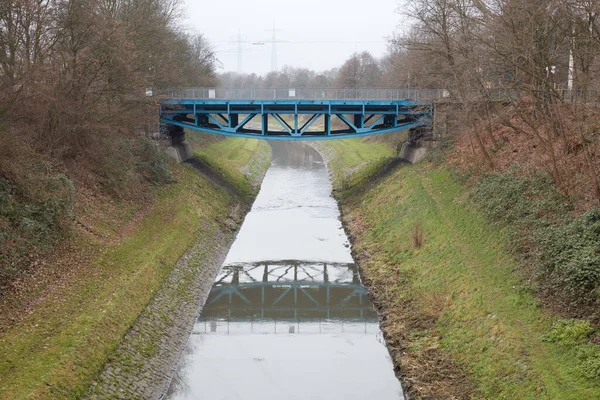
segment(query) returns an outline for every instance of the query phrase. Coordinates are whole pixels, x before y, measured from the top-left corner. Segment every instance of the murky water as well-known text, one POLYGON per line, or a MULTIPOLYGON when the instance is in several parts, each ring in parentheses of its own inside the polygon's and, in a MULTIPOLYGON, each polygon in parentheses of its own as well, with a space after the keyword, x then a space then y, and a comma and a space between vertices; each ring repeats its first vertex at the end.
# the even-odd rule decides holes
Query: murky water
POLYGON ((322 158, 311 148, 297 143, 272 143, 274 160, 265 177, 261 190, 230 251, 194 329, 167 398, 174 399, 328 399, 402 399, 402 391, 393 369, 374 311, 350 254, 348 240, 340 223, 338 206, 331 195, 331 187, 322 158))

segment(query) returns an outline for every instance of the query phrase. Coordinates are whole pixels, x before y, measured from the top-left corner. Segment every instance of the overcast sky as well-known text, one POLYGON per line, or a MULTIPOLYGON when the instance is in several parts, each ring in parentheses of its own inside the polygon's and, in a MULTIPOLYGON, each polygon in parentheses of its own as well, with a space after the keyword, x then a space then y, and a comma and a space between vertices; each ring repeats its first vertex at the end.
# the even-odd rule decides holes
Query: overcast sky
POLYGON ((349 0, 218 0, 207 1, 197 0, 185 0, 186 27, 195 32, 203 33, 214 46, 223 68, 219 72, 238 70, 238 51, 237 36, 239 31, 242 36, 242 72, 264 74, 271 70, 272 61, 271 32, 275 23, 278 44, 276 44, 278 69, 285 65, 308 68, 319 71, 339 66, 354 52, 368 50, 378 58, 386 52, 386 40, 398 27, 402 18, 397 11, 399 0, 371 0, 367 1, 349 0))

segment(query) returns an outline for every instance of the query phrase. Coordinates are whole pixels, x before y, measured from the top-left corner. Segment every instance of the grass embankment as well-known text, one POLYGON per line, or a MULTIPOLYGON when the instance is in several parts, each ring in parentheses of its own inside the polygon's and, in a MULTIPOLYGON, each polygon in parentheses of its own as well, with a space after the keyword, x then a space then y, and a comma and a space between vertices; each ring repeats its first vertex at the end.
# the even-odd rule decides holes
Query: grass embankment
MULTIPOLYGON (((597 361, 588 339, 592 331, 586 323, 563 323, 540 307, 540 303, 515 270, 517 263, 506 250, 506 237, 502 231, 485 220, 469 199, 466 187, 456 181, 443 166, 422 165, 401 167, 367 191, 356 195, 346 192, 342 204, 345 222, 353 241, 353 250, 366 282, 383 317, 383 326, 390 349, 407 389, 413 398, 600 399, 600 382, 593 376, 597 361), (424 240, 421 247, 416 246, 418 239, 424 240)), ((329 163, 334 177, 340 165, 347 165, 340 156, 338 164, 329 163)))
POLYGON ((97 233, 90 235, 76 235, 66 250, 63 258, 81 258, 65 262, 54 260, 57 264, 67 264, 64 273, 30 292, 23 302, 29 304, 20 308, 12 303, 12 311, 20 313, 15 323, 9 324, 0 334, 0 399, 36 399, 79 398, 95 378, 124 335, 149 302, 187 248, 216 224, 223 224, 238 201, 187 166, 173 166, 173 175, 178 182, 159 189, 154 201, 141 215, 122 210, 129 220, 98 219, 90 229, 97 233), (100 245, 94 237, 116 231, 121 232, 100 245))
POLYGON ((263 140, 246 139, 229 137, 221 138, 209 134, 187 131, 186 135, 193 148, 194 155, 200 158, 245 196, 257 194, 265 171, 271 163, 271 149, 267 142, 263 140))
POLYGON ((312 144, 323 156, 326 159, 334 189, 338 191, 344 191, 362 184, 396 156, 396 146, 386 142, 381 138, 357 139, 346 139, 323 142, 313 142, 312 144))

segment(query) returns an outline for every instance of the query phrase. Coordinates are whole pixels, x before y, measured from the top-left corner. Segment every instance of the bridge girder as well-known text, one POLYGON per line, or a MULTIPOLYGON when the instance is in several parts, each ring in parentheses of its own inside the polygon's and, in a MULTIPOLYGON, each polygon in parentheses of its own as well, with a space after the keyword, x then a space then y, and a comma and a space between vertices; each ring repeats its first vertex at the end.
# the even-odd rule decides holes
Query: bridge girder
POLYGON ((289 261, 283 262, 267 262, 241 266, 229 266, 223 267, 207 299, 202 315, 205 319, 218 318, 245 320, 271 318, 313 320, 337 318, 364 319, 377 319, 376 314, 369 300, 367 291, 361 284, 358 270, 354 264, 335 264, 289 261))
POLYGON ((408 100, 225 100, 171 99, 161 101, 161 123, 167 126, 175 126, 228 136, 276 140, 317 140, 367 136, 413 128, 431 123, 432 104, 408 100), (336 118, 341 122, 342 127, 335 128, 333 123, 336 118), (258 126, 249 124, 256 119, 261 120, 258 126), (321 128, 314 128, 318 120, 322 121, 321 128), (279 130, 274 130, 271 126, 276 126, 279 130))

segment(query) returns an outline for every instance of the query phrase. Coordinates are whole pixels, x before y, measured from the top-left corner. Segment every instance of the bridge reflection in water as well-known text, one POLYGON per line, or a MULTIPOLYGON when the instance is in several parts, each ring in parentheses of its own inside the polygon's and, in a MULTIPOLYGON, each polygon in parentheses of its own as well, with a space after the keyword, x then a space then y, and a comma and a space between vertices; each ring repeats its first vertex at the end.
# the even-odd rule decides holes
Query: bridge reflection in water
POLYGON ((402 389, 394 374, 393 367, 379 327, 377 317, 351 257, 348 240, 343 229, 337 204, 331 195, 331 186, 323 160, 317 152, 296 142, 272 142, 273 162, 263 181, 261 189, 234 242, 197 321, 167 396, 170 400, 217 399, 279 400, 284 399, 361 399, 396 400, 402 398, 402 389))
POLYGON ((302 261, 289 261, 272 263, 263 262, 252 264, 229 266, 223 268, 210 293, 202 314, 193 333, 331 333, 338 331, 370 332, 369 323, 371 323, 374 333, 378 331, 377 316, 362 284, 355 264, 313 263, 302 261))
POLYGON ((366 394, 378 399, 402 399, 402 391, 391 370, 376 313, 365 289, 361 284, 357 267, 353 264, 298 261, 279 261, 229 265, 223 267, 212 288, 202 312, 193 329, 190 342, 168 393, 170 399, 194 399, 198 398, 225 399, 364 399, 366 394))

